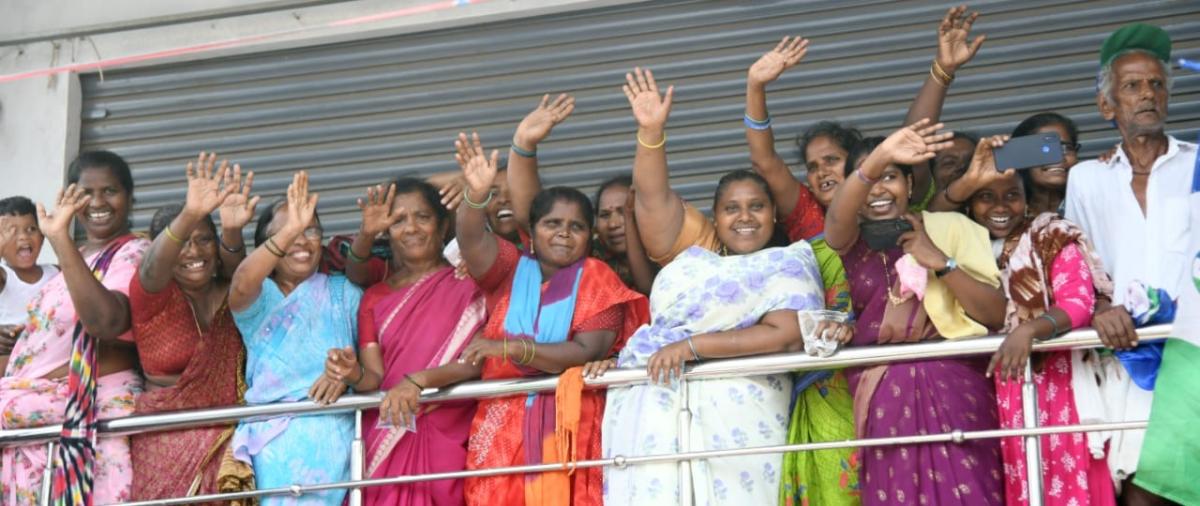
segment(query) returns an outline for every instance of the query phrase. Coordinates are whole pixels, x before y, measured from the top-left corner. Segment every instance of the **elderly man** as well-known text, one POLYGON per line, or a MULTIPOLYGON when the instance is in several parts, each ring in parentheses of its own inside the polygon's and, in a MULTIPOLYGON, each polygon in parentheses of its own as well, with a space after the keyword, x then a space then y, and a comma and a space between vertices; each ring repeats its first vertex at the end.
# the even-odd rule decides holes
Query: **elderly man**
MULTIPOLYGON (((1136 23, 1115 31, 1102 45, 1097 103, 1103 117, 1115 123, 1123 140, 1109 162, 1091 161, 1078 164, 1071 172, 1066 195, 1066 216, 1086 230, 1114 281, 1114 304, 1097 312, 1093 322, 1107 346, 1125 350, 1137 344, 1133 321, 1123 305, 1133 282, 1165 290, 1176 298, 1184 287, 1186 246, 1190 223, 1186 203, 1192 182, 1197 150, 1195 144, 1185 143, 1163 133, 1168 111, 1170 38, 1161 28, 1136 23)), ((1126 504, 1155 504, 1159 499, 1146 490, 1166 494, 1159 480, 1129 479, 1137 469, 1144 433, 1139 431, 1110 434, 1108 463, 1115 479, 1124 481, 1122 495, 1126 504)), ((1147 420, 1153 394, 1132 384, 1124 371, 1110 375, 1103 388, 1109 417, 1127 421, 1147 420)), ((1175 409, 1155 402, 1157 409, 1175 409)), ((1193 469, 1192 481, 1200 473, 1193 469)))

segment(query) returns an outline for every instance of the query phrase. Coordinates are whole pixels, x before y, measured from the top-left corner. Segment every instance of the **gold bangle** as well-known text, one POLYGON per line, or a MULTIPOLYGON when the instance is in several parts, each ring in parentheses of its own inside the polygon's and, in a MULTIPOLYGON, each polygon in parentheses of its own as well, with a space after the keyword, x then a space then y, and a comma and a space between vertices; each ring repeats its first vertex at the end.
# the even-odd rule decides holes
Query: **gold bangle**
POLYGON ((931 68, 930 74, 934 81, 944 88, 948 88, 949 84, 942 80, 931 68))
POLYGON ((651 145, 647 143, 640 137, 640 133, 636 134, 637 142, 642 146, 648 149, 657 149, 663 147, 667 141, 667 136, 664 131, 662 140, 657 144, 651 145))
POLYGON ((503 339, 502 344, 502 359, 506 361, 508 360, 507 347, 507 345, 508 339, 506 335, 503 339))
POLYGON ((953 81, 955 77, 948 73, 934 60, 931 65, 931 74, 944 86, 948 87, 953 81))
POLYGON ((186 241, 180 238, 173 233, 170 228, 169 224, 164 227, 164 232, 167 237, 177 243, 182 244, 186 241))
POLYGON ((523 365, 527 365, 531 363, 535 359, 536 355, 536 340, 530 340, 531 351, 528 360, 525 361, 523 365))

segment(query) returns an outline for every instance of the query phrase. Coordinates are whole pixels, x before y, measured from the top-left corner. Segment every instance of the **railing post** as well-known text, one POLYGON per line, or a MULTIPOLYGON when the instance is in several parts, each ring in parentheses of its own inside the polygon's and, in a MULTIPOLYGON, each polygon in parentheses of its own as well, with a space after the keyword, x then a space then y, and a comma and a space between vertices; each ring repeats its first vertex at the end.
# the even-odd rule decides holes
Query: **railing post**
MULTIPOLYGON (((1040 447, 1040 437, 1036 435, 1029 435, 1024 438, 1024 445, 1026 458, 1027 490, 1029 506, 1043 506, 1043 490, 1040 447)), ((1036 385, 1033 378, 1032 365, 1033 356, 1026 361, 1022 391, 1023 416, 1024 428, 1038 428, 1038 409, 1036 385)))
MULTIPOLYGON (((688 381, 682 376, 679 380, 679 393, 681 401, 681 406, 678 418, 679 430, 679 452, 691 452, 690 443, 691 416, 689 396, 688 381)), ((678 466, 680 494, 680 506, 693 506, 693 496, 691 462, 686 460, 680 460, 678 466)))
POLYGON ((47 460, 44 468, 39 502, 41 506, 48 506, 50 503, 50 497, 52 489, 52 484, 54 464, 55 441, 52 441, 47 444, 47 460))
MULTIPOLYGON (((364 452, 362 418, 362 409, 355 409, 355 432, 354 439, 351 446, 351 452, 350 473, 352 481, 362 481, 364 472, 364 452)), ((349 495, 348 506, 361 506, 363 492, 361 488, 354 488, 349 491, 349 495)))

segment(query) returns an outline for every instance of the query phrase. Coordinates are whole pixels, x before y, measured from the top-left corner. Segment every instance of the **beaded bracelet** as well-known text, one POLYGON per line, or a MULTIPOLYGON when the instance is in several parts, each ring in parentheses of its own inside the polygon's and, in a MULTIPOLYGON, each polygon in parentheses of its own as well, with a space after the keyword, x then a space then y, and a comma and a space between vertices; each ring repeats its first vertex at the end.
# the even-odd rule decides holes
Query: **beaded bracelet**
POLYGON ((475 209, 485 209, 492 199, 494 195, 495 191, 489 191, 487 198, 481 203, 476 203, 472 201, 469 197, 470 190, 465 188, 462 194, 464 203, 469 207, 475 209))
POLYGON ((770 129, 772 121, 769 116, 764 120, 757 120, 746 114, 744 117, 744 123, 747 128, 755 130, 762 131, 770 129))

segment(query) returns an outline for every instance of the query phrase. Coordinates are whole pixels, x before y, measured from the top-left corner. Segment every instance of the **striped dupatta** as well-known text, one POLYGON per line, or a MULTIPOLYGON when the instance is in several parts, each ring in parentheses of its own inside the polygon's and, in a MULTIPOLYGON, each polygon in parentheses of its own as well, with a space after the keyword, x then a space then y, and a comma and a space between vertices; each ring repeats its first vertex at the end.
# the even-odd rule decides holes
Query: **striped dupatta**
MULTIPOLYGON (((77 320, 72 339, 72 351, 69 364, 68 381, 69 395, 59 440, 54 452, 51 503, 59 506, 76 505, 91 506, 94 481, 95 443, 97 410, 96 401, 98 365, 97 348, 97 339, 86 332, 82 323, 77 320)), ((93 274, 97 280, 102 280, 117 252, 135 236, 130 233, 111 242, 90 266, 93 274)))

